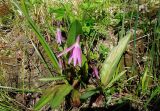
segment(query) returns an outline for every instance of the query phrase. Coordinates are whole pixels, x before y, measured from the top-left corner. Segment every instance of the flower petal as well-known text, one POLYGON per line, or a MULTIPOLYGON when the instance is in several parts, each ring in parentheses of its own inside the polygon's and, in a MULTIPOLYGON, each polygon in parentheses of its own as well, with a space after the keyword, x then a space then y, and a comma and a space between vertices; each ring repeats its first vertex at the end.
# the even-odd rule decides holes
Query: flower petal
POLYGON ((70 64, 73 58, 73 52, 69 58, 68 63, 69 64, 70 64))
POLYGON ((72 50, 71 54, 68 61, 68 63, 69 65, 72 61, 73 59, 73 65, 76 66, 78 64, 80 67, 82 63, 82 53, 80 45, 80 36, 78 36, 75 43, 73 45, 66 49, 57 56, 58 57, 59 57, 72 50))
POLYGON ((65 54, 74 48, 74 43, 73 45, 63 51, 59 54, 58 55, 57 57, 59 58, 61 56, 65 54))
POLYGON ((60 28, 57 28, 56 37, 56 39, 57 43, 61 44, 62 42, 62 34, 60 28))
POLYGON ((77 48, 76 46, 73 50, 73 54, 72 52, 73 56, 74 66, 76 66, 77 62, 77 55, 78 57, 77 52, 77 48))
POLYGON ((79 49, 78 58, 78 63, 80 67, 82 63, 82 54, 81 49, 79 49))
POLYGON ((93 67, 93 77, 97 77, 95 78, 100 79, 98 71, 99 70, 95 67, 93 67))

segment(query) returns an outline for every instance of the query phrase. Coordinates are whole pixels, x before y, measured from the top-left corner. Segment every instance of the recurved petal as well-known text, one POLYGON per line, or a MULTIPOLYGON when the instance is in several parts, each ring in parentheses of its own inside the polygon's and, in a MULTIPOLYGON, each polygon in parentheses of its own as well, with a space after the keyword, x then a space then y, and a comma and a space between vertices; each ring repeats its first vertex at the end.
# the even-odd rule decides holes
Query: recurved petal
POLYGON ((78 63, 80 67, 82 63, 82 53, 80 48, 77 50, 79 50, 77 56, 78 54, 78 63))
POLYGON ((74 45, 71 46, 60 53, 57 57, 59 57, 67 53, 73 49, 74 47, 74 45))
POLYGON ((73 58, 74 66, 76 66, 77 62, 77 58, 78 60, 77 56, 78 58, 77 53, 77 48, 75 47, 73 51, 73 58))

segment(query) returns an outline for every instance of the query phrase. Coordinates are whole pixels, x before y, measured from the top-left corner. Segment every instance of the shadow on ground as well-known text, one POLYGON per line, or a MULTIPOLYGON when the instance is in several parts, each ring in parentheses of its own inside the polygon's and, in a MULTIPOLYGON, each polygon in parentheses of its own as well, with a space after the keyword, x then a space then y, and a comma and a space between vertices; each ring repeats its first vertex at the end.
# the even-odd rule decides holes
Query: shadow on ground
MULTIPOLYGON (((129 102, 127 103, 126 101, 125 103, 117 104, 112 106, 106 107, 108 108, 103 107, 99 107, 89 108, 81 108, 80 111, 147 111, 145 110, 139 106, 133 107, 129 102), (138 108, 136 107, 140 107, 138 108)), ((151 108, 150 106, 149 109, 151 111, 160 111, 159 108, 160 110, 160 105, 157 104, 160 104, 160 100, 158 103, 157 101, 155 105, 154 103, 151 108)))

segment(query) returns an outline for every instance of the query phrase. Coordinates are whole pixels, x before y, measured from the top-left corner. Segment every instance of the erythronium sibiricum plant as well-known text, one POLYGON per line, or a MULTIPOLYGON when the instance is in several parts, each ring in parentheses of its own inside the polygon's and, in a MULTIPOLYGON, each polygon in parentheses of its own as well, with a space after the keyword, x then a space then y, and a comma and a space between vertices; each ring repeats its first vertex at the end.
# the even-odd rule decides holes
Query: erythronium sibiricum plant
POLYGON ((61 44, 62 42, 62 34, 60 28, 57 28, 56 35, 56 39, 57 43, 61 44))
POLYGON ((75 63, 72 65, 76 66, 78 64, 81 68, 82 60, 82 53, 80 45, 80 36, 78 35, 76 39, 76 41, 73 45, 66 49, 61 53, 58 55, 58 58, 63 55, 69 52, 70 51, 71 51, 71 55, 70 55, 68 63, 70 64, 73 59, 73 63, 75 63))

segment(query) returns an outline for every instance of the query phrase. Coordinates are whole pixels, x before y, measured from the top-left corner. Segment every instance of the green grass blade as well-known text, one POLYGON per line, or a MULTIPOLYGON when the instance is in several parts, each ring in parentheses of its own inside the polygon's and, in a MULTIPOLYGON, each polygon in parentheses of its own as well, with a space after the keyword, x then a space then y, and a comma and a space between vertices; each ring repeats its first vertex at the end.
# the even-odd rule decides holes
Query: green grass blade
POLYGON ((45 78, 41 78, 38 80, 45 82, 58 80, 62 80, 66 78, 63 76, 60 77, 55 77, 45 78))
POLYGON ((138 25, 139 13, 139 0, 137 6, 136 18, 134 26, 134 33, 133 37, 134 41, 133 43, 134 47, 133 54, 133 64, 132 69, 135 74, 136 61, 136 41, 137 37, 136 33, 138 25))
POLYGON ((147 81, 148 79, 147 78, 148 70, 148 66, 145 70, 145 71, 142 78, 142 91, 144 92, 147 88, 148 83, 147 81))
POLYGON ((17 0, 11 0, 11 1, 18 10, 18 12, 19 10, 21 14, 22 12, 22 11, 19 5, 18 4, 17 0))
POLYGON ((37 37, 44 49, 48 56, 51 61, 54 68, 58 69, 60 70, 56 70, 60 72, 58 73, 61 73, 60 67, 59 66, 58 61, 56 57, 51 49, 45 40, 45 39, 40 32, 39 28, 36 26, 28 14, 26 5, 24 0, 21 0, 22 10, 29 24, 37 36, 37 37))
POLYGON ((47 68, 50 75, 52 75, 52 72, 50 70, 48 65, 44 59, 39 51, 36 46, 33 42, 31 38, 30 39, 30 40, 32 44, 32 45, 34 48, 36 52, 44 64, 46 68, 47 68))
POLYGON ((107 87, 111 87, 114 83, 115 82, 121 78, 121 76, 122 76, 126 73, 126 69, 125 71, 123 71, 120 73, 108 83, 107 87))
POLYGON ((20 111, 16 109, 11 106, 5 105, 7 104, 0 103, 0 111, 20 111))
POLYGON ((124 52, 127 45, 131 37, 131 32, 129 32, 126 36, 119 41, 118 45, 114 48, 113 49, 110 53, 106 60, 104 62, 102 66, 102 68, 100 72, 101 83, 106 87, 107 85, 110 81, 113 76, 115 71, 116 71, 117 66, 123 53, 124 52))
POLYGON ((145 109, 149 103, 155 96, 160 94, 160 86, 156 88, 152 93, 150 97, 146 103, 145 106, 145 109))
POLYGON ((0 86, 0 89, 2 89, 6 91, 11 91, 15 92, 13 91, 18 92, 22 92, 23 94, 23 92, 27 93, 38 92, 42 92, 39 90, 34 90, 26 89, 22 89, 10 87, 4 86, 0 86))

